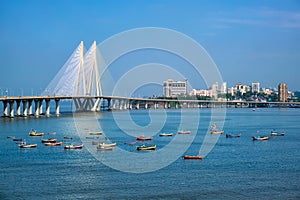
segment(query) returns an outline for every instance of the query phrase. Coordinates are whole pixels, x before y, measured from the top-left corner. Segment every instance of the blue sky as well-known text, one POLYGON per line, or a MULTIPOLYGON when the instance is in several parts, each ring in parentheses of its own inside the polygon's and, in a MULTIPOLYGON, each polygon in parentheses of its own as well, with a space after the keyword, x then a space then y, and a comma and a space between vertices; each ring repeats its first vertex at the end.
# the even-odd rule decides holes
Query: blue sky
MULTIPOLYGON (((300 1, 295 0, 279 1, 266 1, 262 0, 244 1, 175 1, 134 1, 62 0, 40 1, 28 0, 24 1, 8 0, 2 0, 0 6, 0 64, 1 68, 0 95, 6 87, 15 95, 19 95, 22 91, 27 94, 29 90, 34 93, 43 90, 63 65, 82 39, 87 49, 95 39, 98 43, 117 33, 130 29, 142 27, 162 27, 176 30, 185 34, 194 39, 206 49, 217 65, 225 81, 231 86, 240 81, 249 85, 253 81, 260 81, 262 87, 277 87, 278 83, 283 82, 287 83, 290 90, 300 90, 300 82, 298 78, 300 73, 300 1)), ((195 84, 200 88, 205 86, 199 80, 199 85, 195 84)))

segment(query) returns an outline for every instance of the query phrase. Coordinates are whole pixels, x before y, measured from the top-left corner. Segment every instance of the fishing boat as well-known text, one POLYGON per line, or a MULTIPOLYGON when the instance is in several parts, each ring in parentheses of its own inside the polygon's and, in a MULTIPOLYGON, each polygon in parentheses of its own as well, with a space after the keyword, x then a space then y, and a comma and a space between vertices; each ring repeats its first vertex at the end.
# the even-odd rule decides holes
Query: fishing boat
POLYGON ((217 128, 215 124, 214 124, 210 126, 211 131, 212 130, 217 128))
POLYGON ((20 138, 14 138, 13 141, 22 141, 24 139, 20 138))
POLYGON ((116 146, 116 142, 112 143, 100 143, 99 142, 98 147, 115 147, 116 146))
POLYGON ((267 136, 253 136, 252 139, 255 140, 267 140, 271 137, 267 136))
POLYGON ((57 133, 55 132, 48 132, 48 134, 53 134, 53 135, 57 133))
POLYGON ((32 129, 29 133, 29 136, 44 136, 44 133, 40 132, 42 133, 37 133, 36 130, 32 129))
POLYGON ((141 151, 152 150, 156 150, 156 145, 140 145, 142 146, 138 146, 137 145, 136 150, 141 151))
POLYGON ((241 134, 226 134, 226 138, 236 138, 241 137, 241 134))
POLYGON ((15 139, 15 136, 7 136, 7 138, 10 138, 15 139))
POLYGON ((92 141, 92 145, 99 145, 100 142, 96 141, 92 141))
POLYGON ((67 145, 66 146, 65 144, 64 149, 82 149, 83 148, 83 144, 76 145, 70 144, 67 145))
POLYGON ((169 137, 173 136, 173 133, 162 133, 158 135, 161 137, 169 137))
POLYGON ((42 139, 41 142, 44 143, 56 143, 57 139, 56 141, 56 138, 51 138, 47 139, 42 139))
POLYGON ((86 139, 99 139, 99 137, 90 136, 86 136, 86 139))
POLYGON ((192 132, 188 131, 178 131, 178 134, 190 134, 192 132))
POLYGON ((203 157, 199 155, 195 156, 188 155, 184 155, 183 158, 184 159, 196 159, 201 160, 203 157))
POLYGON ((129 144, 131 146, 135 145, 137 142, 138 141, 133 141, 135 142, 124 142, 124 144, 129 144))
POLYGON ((25 143, 17 145, 20 147, 18 148, 36 148, 37 146, 37 144, 28 144, 25 143))
POLYGON ((44 143, 45 146, 61 146, 62 144, 62 142, 56 142, 52 143, 44 143))
POLYGON ((101 145, 97 146, 97 150, 102 151, 110 151, 114 149, 114 146, 99 146, 101 145))
POLYGON ((72 139, 72 136, 64 136, 64 139, 72 139))
POLYGON ((89 132, 89 135, 102 135, 104 133, 100 132, 89 132))
POLYGON ((221 131, 213 130, 212 129, 211 134, 224 134, 224 131, 221 131))
POLYGON ((285 134, 285 132, 281 132, 271 131, 271 136, 284 136, 285 134))
POLYGON ((140 137, 136 137, 136 140, 144 141, 147 140, 152 140, 153 138, 154 137, 150 137, 138 136, 140 137))

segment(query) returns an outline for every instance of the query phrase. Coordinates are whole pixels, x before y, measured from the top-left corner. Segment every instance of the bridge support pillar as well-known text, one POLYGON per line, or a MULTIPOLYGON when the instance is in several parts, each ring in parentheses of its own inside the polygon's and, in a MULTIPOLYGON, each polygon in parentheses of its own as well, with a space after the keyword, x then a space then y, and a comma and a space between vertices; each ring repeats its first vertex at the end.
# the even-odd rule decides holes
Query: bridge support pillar
POLYGON ((158 107, 158 106, 157 102, 154 102, 154 109, 157 109, 158 107))
POLYGON ((167 109, 168 107, 168 103, 166 102, 164 102, 164 109, 167 109))
POLYGON ((7 106, 8 102, 7 101, 3 101, 3 116, 6 117, 8 116, 8 107, 7 106))
POLYGON ((112 110, 115 110, 116 108, 116 100, 114 98, 112 101, 112 110))
POLYGON ((111 99, 107 99, 107 110, 110 111, 111 109, 111 102, 112 100, 111 99))
POLYGON ((32 99, 28 100, 28 115, 32 115, 32 100, 30 100, 32 99))
POLYGON ((16 106, 17 110, 16 115, 19 116, 21 116, 21 100, 16 100, 16 103, 17 107, 16 106))
POLYGON ((123 108, 122 102, 123 104, 123 102, 120 98, 119 100, 119 110, 122 110, 123 108))
POLYGON ((27 100, 22 100, 23 108, 23 116, 26 117, 27 117, 27 100))
POLYGON ((45 99, 46 105, 46 116, 50 116, 50 99, 45 99))
POLYGON ((42 115, 43 113, 43 100, 40 100, 39 103, 39 114, 42 115))
POLYGON ((145 105, 145 109, 148 109, 148 103, 146 101, 145 105))
POLYGON ((14 102, 12 99, 10 102, 9 100, 10 108, 10 117, 13 118, 14 116, 14 102))
POLYGON ((140 106, 139 101, 137 101, 136 104, 136 109, 139 110, 140 106))
POLYGON ((60 104, 60 99, 55 99, 56 107, 55 112, 56 116, 59 116, 60 114, 60 107, 59 102, 60 104))
POLYGON ((129 109, 132 110, 133 106, 132 101, 130 101, 129 104, 129 109))
POLYGON ((125 99, 123 102, 123 106, 124 110, 127 110, 128 109, 127 105, 127 101, 125 99))
POLYGON ((38 99, 34 99, 35 105, 35 114, 33 115, 38 116, 39 116, 39 100, 38 99))
POLYGON ((175 103, 175 108, 178 109, 179 105, 178 107, 178 103, 175 103))

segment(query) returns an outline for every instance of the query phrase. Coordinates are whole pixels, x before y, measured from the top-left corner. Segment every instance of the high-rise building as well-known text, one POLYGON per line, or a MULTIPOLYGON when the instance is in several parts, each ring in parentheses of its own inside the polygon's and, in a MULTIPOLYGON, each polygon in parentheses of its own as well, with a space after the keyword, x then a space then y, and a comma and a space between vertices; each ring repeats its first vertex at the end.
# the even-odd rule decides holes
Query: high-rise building
POLYGON ((187 95, 187 80, 181 81, 176 81, 176 82, 171 79, 167 79, 169 80, 163 82, 163 86, 164 96, 167 97, 175 97, 181 95, 187 95))
POLYGON ((226 94, 227 92, 227 83, 225 82, 223 82, 221 88, 221 92, 220 90, 221 94, 226 94))
POLYGON ((278 85, 278 89, 279 101, 283 102, 287 102, 288 100, 288 88, 286 84, 285 83, 281 83, 278 85))
POLYGON ((252 82, 252 93, 259 93, 260 91, 260 83, 258 82, 252 82))
POLYGON ((212 97, 213 99, 217 99, 218 97, 218 82, 217 82, 213 84, 211 89, 212 91, 212 97))

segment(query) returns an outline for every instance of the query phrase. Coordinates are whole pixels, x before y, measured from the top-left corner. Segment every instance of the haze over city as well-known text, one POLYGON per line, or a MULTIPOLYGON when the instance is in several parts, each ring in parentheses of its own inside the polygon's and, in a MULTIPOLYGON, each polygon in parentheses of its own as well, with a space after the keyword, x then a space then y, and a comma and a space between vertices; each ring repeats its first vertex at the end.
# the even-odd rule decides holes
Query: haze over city
MULTIPOLYGON (((89 48, 94 40, 100 43, 111 36, 120 32, 135 28, 146 27, 163 27, 181 32, 192 38, 205 48, 215 62, 228 86, 233 86, 239 82, 250 85, 253 81, 259 81, 262 87, 277 87, 280 82, 285 82, 291 91, 299 90, 299 81, 297 76, 300 71, 300 1, 187 1, 175 1, 171 3, 163 1, 128 1, 33 1, 28 1, 10 1, 2 2, 0 9, 0 22, 1 26, 0 39, 1 78, 0 82, 1 94, 6 89, 13 91, 15 95, 19 95, 21 90, 28 93, 40 93, 53 78, 69 57, 80 41, 85 41, 85 47, 89 48)), ((150 58, 137 55, 138 61, 127 59, 125 69, 120 70, 120 66, 115 67, 116 78, 120 73, 134 67, 136 63, 151 62, 150 58)), ((195 79, 190 73, 186 78, 198 89, 207 87, 202 80, 195 79)), ((172 68, 185 68, 185 63, 175 59, 168 63, 172 68)), ((153 94, 162 94, 162 87, 155 87, 161 91, 153 91, 153 94)), ((159 55, 153 61, 160 61, 159 55)), ((164 56, 165 61, 169 56, 164 56)))

